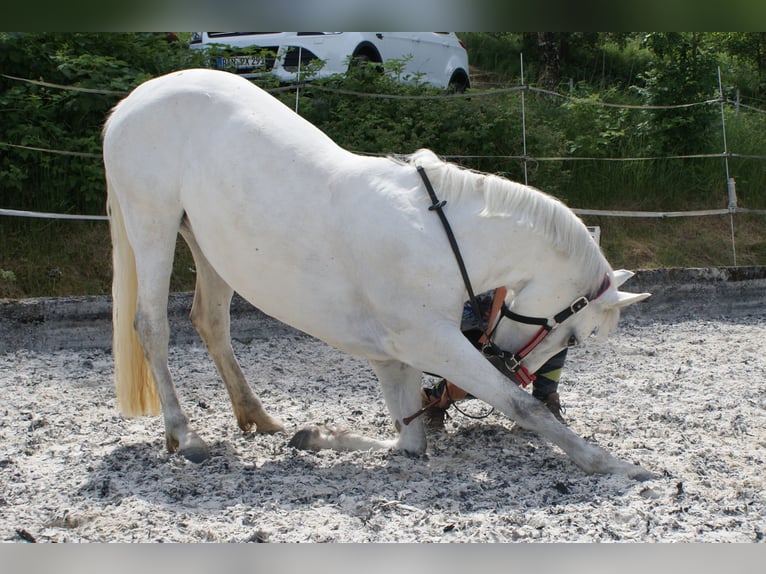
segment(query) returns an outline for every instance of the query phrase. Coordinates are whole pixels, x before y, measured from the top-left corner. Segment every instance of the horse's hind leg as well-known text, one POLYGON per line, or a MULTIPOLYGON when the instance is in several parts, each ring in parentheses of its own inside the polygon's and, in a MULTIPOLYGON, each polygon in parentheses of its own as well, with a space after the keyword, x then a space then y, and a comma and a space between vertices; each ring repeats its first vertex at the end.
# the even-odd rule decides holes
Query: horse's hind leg
POLYGON ((371 361, 372 366, 379 379, 385 401, 399 436, 394 440, 384 440, 367 437, 345 430, 319 426, 309 427, 298 432, 290 442, 290 446, 310 450, 330 449, 343 450, 394 449, 417 455, 425 453, 427 444, 422 419, 417 418, 408 425, 403 422, 406 417, 415 413, 421 406, 421 397, 420 393, 422 372, 398 361, 371 361))
POLYGON ((181 233, 189 246, 195 261, 196 269, 196 282, 194 299, 191 314, 191 320, 214 361, 228 392, 239 427, 246 432, 252 431, 254 425, 257 432, 269 433, 284 430, 283 424, 264 410, 261 402, 249 386, 233 352, 230 335, 230 305, 233 293, 232 289, 213 268, 202 252, 191 231, 186 225, 182 225, 181 233))
POLYGON ((168 225, 144 230, 134 243, 138 289, 134 326, 155 381, 162 408, 165 427, 166 445, 170 452, 178 451, 193 462, 201 462, 209 457, 208 447, 189 426, 188 419, 179 402, 168 367, 169 328, 167 310, 170 278, 178 229, 177 223, 172 225, 168 221, 168 225))

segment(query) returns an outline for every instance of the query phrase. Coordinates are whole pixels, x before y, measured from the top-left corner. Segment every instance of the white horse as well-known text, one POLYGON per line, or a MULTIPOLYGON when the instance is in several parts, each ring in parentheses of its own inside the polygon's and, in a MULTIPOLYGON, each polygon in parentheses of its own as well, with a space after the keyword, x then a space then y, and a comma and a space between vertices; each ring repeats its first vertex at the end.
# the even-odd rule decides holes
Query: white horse
POLYGON ((425 149, 403 161, 359 156, 340 148, 325 134, 245 79, 221 71, 185 70, 145 82, 115 107, 105 126, 103 139, 114 262, 113 301, 115 378, 119 404, 128 417, 163 410, 167 448, 197 462, 210 456, 205 442, 191 428, 176 394, 168 367, 167 299, 177 233, 187 241, 196 263, 196 287, 191 317, 227 388, 238 424, 244 431, 273 432, 283 430, 282 422, 268 414, 245 380, 231 348, 229 307, 234 290, 266 313, 347 352, 368 359, 381 382, 383 396, 397 431, 394 439, 382 440, 322 427, 300 431, 292 443, 307 449, 395 449, 418 454, 426 451, 426 433, 421 419, 408 420, 421 406, 421 373, 438 374, 559 446, 586 472, 621 473, 640 479, 652 476, 639 466, 620 461, 558 422, 541 403, 506 377, 464 338, 458 326, 468 290, 418 169, 422 169, 441 199, 475 293, 503 286, 508 289, 507 306, 516 313, 550 318, 571 306, 577 312, 554 326, 551 319, 544 337, 539 337, 541 326, 501 319, 492 337, 495 350, 515 350, 536 337, 523 354, 508 353, 507 365, 522 358, 516 372, 534 372, 563 347, 615 328, 620 308, 649 296, 617 291, 626 273, 614 273, 581 221, 560 202, 532 188, 443 162, 425 149))

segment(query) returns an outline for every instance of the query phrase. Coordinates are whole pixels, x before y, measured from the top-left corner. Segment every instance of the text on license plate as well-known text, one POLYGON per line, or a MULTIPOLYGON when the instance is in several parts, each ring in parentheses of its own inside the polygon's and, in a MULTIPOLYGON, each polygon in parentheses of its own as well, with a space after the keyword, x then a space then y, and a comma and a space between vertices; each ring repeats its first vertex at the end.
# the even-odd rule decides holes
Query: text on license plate
POLYGON ((259 56, 232 56, 228 57, 218 57, 217 62, 217 66, 222 69, 252 69, 262 67, 264 64, 264 59, 259 56))

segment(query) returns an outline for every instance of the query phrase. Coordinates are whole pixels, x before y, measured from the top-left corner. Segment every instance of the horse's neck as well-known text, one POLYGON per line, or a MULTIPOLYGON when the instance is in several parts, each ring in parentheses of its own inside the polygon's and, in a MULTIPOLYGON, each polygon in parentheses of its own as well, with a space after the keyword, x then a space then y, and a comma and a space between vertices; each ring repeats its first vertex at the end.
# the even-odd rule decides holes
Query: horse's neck
POLYGON ((572 297, 581 292, 590 279, 584 275, 582 265, 575 260, 560 253, 546 238, 530 231, 528 225, 508 218, 479 218, 474 224, 475 240, 471 242, 471 259, 476 258, 476 270, 471 278, 475 292, 479 293, 502 286, 525 298, 535 307, 537 300, 543 301, 555 296, 572 297))

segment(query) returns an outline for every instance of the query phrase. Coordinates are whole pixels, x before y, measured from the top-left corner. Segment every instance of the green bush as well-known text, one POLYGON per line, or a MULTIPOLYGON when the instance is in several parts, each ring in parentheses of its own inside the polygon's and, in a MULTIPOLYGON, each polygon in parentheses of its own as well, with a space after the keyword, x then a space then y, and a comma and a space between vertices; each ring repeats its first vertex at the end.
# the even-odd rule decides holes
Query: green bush
POLYGON ((33 34, 0 34, 0 71, 9 76, 81 88, 117 92, 109 94, 57 89, 0 76, 0 142, 24 146, 92 154, 97 157, 82 157, 39 152, 16 148, 5 148, 0 156, 0 183, 3 198, 2 206, 8 208, 93 214, 103 212, 104 198, 103 170, 100 164, 101 128, 108 112, 124 93, 153 76, 201 63, 199 55, 159 34, 123 34, 37 33, 33 34))

